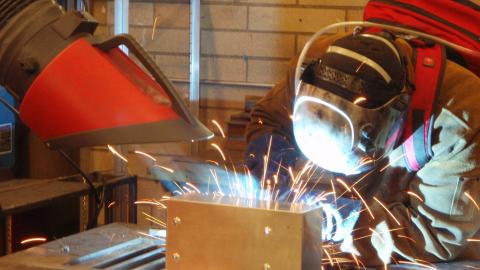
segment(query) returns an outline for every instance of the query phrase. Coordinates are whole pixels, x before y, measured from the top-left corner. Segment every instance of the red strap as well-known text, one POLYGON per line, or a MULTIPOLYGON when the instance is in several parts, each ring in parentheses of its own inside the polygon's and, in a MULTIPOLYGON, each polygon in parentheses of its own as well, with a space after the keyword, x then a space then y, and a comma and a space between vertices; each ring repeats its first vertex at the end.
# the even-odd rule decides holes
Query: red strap
POLYGON ((403 147, 406 161, 410 170, 417 171, 423 167, 432 157, 431 144, 431 133, 433 121, 433 108, 435 101, 435 97, 443 76, 444 64, 445 59, 443 47, 436 45, 432 47, 422 47, 416 49, 417 55, 415 67, 415 90, 413 94, 410 108, 408 113, 406 125, 404 133, 404 142, 403 147))

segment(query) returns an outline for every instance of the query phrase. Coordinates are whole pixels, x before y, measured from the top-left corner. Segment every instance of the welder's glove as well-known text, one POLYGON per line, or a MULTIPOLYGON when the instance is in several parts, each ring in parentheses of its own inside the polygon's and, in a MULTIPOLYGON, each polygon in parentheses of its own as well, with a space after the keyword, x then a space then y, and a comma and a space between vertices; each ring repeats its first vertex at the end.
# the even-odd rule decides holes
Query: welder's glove
POLYGON ((328 202, 322 202, 323 215, 322 238, 323 241, 339 243, 350 236, 359 217, 359 214, 361 210, 361 201, 345 198, 337 198, 336 200, 332 199, 328 202))
POLYGON ((288 187, 290 175, 289 177, 288 167, 294 167, 301 154, 297 151, 294 146, 283 137, 277 134, 266 134, 250 142, 245 153, 245 162, 250 171, 258 180, 262 180, 264 176, 264 166, 266 165, 266 171, 265 178, 274 181, 274 175, 278 175, 278 183, 275 185, 281 189, 287 189, 288 187), (264 158, 269 153, 269 159, 265 162, 264 158), (271 141, 270 151, 269 151, 270 139, 271 141))

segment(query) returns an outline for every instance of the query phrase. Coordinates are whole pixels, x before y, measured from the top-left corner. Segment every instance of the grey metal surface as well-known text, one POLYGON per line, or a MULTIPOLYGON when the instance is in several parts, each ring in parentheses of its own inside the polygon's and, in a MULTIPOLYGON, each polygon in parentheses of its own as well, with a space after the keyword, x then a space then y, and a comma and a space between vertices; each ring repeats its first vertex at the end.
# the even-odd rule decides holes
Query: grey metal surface
POLYGON ((167 226, 167 265, 169 270, 186 269, 207 269, 211 270, 220 269, 240 270, 249 269, 282 269, 289 270, 312 269, 320 269, 322 261, 321 221, 322 213, 320 208, 315 208, 275 204, 269 205, 265 202, 227 197, 196 195, 191 194, 168 201, 167 226))
POLYGON ((51 269, 132 269, 137 267, 141 269, 149 269, 153 265, 159 266, 164 254, 164 241, 144 236, 150 232, 148 228, 135 225, 119 223, 114 223, 44 244, 0 258, 0 270, 15 269, 43 269, 41 270, 51 269))

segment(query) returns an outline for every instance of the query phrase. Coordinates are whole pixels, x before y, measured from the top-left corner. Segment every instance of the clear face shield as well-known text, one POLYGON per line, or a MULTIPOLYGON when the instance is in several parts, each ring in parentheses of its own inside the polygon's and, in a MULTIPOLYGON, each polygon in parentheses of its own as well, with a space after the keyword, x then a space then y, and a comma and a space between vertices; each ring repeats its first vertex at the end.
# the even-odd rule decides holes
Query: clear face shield
POLYGON ((403 125, 409 104, 410 94, 405 90, 394 96, 380 106, 372 107, 361 106, 365 98, 359 97, 353 100, 349 100, 322 88, 301 80, 305 68, 319 57, 311 47, 317 39, 328 38, 334 29, 338 28, 343 29, 347 26, 353 27, 358 31, 366 27, 377 27, 394 32, 399 35, 420 37, 432 40, 461 51, 470 50, 429 35, 407 29, 381 24, 366 22, 345 22, 327 26, 315 34, 306 44, 298 60, 295 76, 295 88, 296 94, 293 113, 293 129, 296 142, 303 154, 319 166, 326 170, 347 175, 352 175, 371 170, 384 157, 388 156, 397 145, 403 131, 403 125))
POLYGON ((400 108, 401 104, 408 104, 408 94, 399 95, 383 106, 373 109, 364 108, 330 92, 307 83, 300 81, 298 94, 294 105, 293 124, 295 139, 302 152, 311 160, 321 167, 330 171, 347 175, 356 174, 371 169, 376 163, 393 149, 401 132, 404 116, 406 111, 400 108))

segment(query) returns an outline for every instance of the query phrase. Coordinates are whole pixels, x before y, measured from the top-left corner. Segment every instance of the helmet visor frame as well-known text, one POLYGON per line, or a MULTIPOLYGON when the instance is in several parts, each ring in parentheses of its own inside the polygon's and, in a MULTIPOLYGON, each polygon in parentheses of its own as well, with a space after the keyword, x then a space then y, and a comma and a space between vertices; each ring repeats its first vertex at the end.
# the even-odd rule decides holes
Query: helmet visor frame
POLYGON ((297 144, 305 155, 315 163, 324 169, 334 172, 346 174, 356 174, 370 169, 376 162, 390 153, 398 142, 406 113, 405 106, 397 106, 401 104, 408 104, 409 94, 403 93, 395 96, 382 106, 375 108, 365 108, 319 87, 300 81, 294 106, 293 117, 293 124, 294 134, 297 144))

